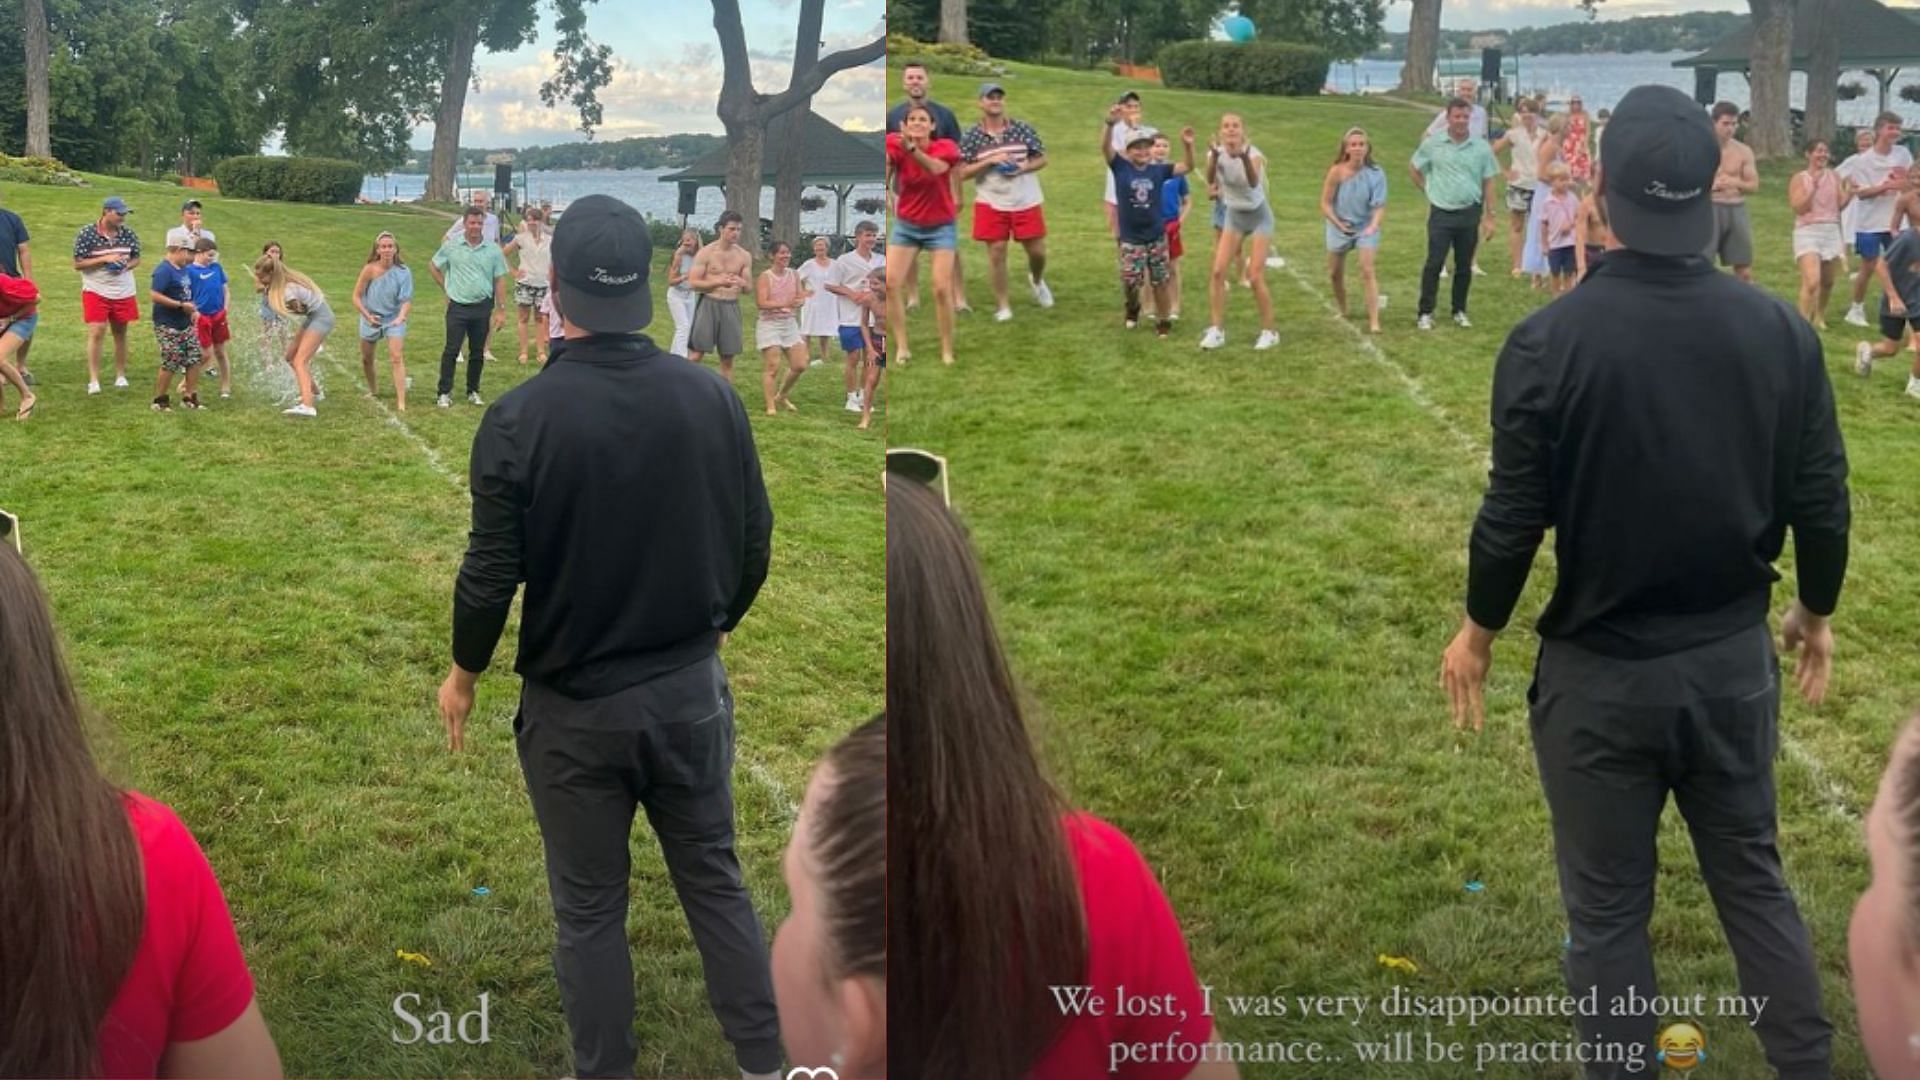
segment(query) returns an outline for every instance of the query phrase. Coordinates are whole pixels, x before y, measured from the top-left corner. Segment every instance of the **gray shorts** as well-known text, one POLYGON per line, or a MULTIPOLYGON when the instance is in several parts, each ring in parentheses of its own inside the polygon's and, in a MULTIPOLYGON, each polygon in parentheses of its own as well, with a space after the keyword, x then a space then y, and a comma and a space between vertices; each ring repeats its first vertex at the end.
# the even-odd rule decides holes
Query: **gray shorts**
POLYGON ((1247 236, 1254 235, 1271 236, 1274 228, 1274 220, 1270 204, 1264 202, 1259 208, 1248 210, 1237 209, 1229 207, 1225 211, 1223 228, 1247 236))
POLYGON ((299 329, 300 333, 313 332, 325 337, 331 332, 335 324, 335 315, 330 306, 323 302, 306 313, 299 329))
POLYGON ((738 300, 718 300, 702 295, 697 301, 689 333, 688 349, 703 353, 717 353, 725 357, 737 356, 743 352, 744 340, 741 314, 738 300))
POLYGON ((1742 203, 1733 205, 1714 204, 1715 228, 1713 241, 1705 254, 1711 259, 1717 256, 1723 264, 1731 266, 1750 266, 1753 261, 1753 238, 1747 207, 1742 203))

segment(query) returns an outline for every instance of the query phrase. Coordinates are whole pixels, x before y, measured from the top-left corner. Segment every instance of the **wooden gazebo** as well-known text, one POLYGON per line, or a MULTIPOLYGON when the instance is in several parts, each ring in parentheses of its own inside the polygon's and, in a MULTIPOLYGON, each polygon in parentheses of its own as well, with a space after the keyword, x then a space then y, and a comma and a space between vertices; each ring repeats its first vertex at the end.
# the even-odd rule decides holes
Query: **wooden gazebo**
MULTIPOLYGON (((768 125, 764 144, 769 151, 763 155, 763 186, 772 186, 777 180, 778 160, 772 150, 798 137, 803 147, 802 182, 804 186, 830 189, 838 196, 836 233, 843 236, 847 233, 848 202, 856 185, 880 185, 884 172, 883 145, 844 130, 818 114, 795 109, 776 117, 768 125)), ((682 208, 692 205, 693 193, 702 187, 725 188, 729 150, 723 143, 680 171, 660 177, 661 182, 673 182, 680 186, 682 208)))
MULTIPOLYGON (((1873 0, 1830 0, 1842 71, 1864 71, 1878 82, 1880 111, 1888 109, 1892 83, 1904 68, 1920 66, 1920 25, 1906 13, 1873 0)), ((1695 99, 1705 106, 1716 100, 1718 75, 1727 72, 1749 75, 1755 29, 1751 22, 1724 37, 1701 54, 1673 62, 1674 66, 1695 71, 1695 99)), ((1797 0, 1790 63, 1791 70, 1805 72, 1811 64, 1812 29, 1825 4, 1817 0, 1797 0)))

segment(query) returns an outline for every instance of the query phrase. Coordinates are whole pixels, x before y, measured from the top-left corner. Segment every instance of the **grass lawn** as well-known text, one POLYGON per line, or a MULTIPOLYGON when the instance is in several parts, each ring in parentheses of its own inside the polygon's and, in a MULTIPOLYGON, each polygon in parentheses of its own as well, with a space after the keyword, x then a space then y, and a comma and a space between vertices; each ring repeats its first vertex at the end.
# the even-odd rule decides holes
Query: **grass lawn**
MULTIPOLYGON (((1292 100, 1143 88, 1146 121, 1168 132, 1190 123, 1206 138, 1224 111, 1241 111, 1270 164, 1283 270, 1269 272, 1283 347, 1256 354, 1252 295, 1231 292, 1226 349, 1202 353, 1209 206, 1202 195, 1190 220, 1184 317, 1171 341, 1121 329, 1121 299, 1101 206, 1100 126, 1121 79, 1007 64, 1008 112, 1035 124, 1050 152, 1044 173, 1055 310, 1040 311, 1017 285, 1012 322, 995 324, 982 247, 965 244, 967 294, 978 314, 961 317, 956 367, 939 365, 929 306, 914 316, 915 361, 895 374, 890 441, 951 455, 953 497, 977 544, 1052 767, 1073 801, 1121 825, 1145 851, 1181 916, 1200 977, 1217 994, 1436 994, 1561 995, 1564 923, 1523 702, 1537 643, 1531 629, 1552 581, 1550 544, 1495 658, 1485 735, 1455 733, 1438 686, 1438 658, 1462 617, 1468 532, 1484 486, 1492 362, 1509 327, 1547 299, 1510 278, 1503 232, 1472 291, 1473 330, 1413 328, 1427 213, 1404 168, 1430 113, 1354 97, 1292 100), (1317 194, 1344 130, 1357 123, 1372 132, 1391 187, 1381 260, 1386 328, 1367 349, 1363 313, 1344 323, 1330 307, 1317 194), (1384 968, 1381 954, 1412 958, 1417 975, 1384 968)), ((1845 929, 1868 872, 1859 826, 1895 730, 1916 702, 1920 664, 1912 649, 1920 497, 1898 479, 1920 421, 1920 403, 1902 397, 1904 362, 1857 380, 1840 296, 1825 340, 1854 475, 1853 563, 1839 615, 1835 686, 1818 711, 1791 700, 1782 715, 1781 848, 1818 952, 1840 1077, 1867 1076, 1847 981, 1845 929)), ((1735 971, 1676 813, 1664 825, 1659 907, 1652 929, 1663 994, 1734 995, 1735 971)), ((1373 1011, 1364 1020, 1219 1016, 1229 1041, 1320 1040, 1343 1064, 1249 1067, 1245 1076, 1459 1076, 1463 1065, 1364 1065, 1348 1045, 1424 1027, 1373 1011)), ((1768 168, 1753 206, 1761 284, 1790 299, 1794 286, 1785 168, 1768 168)), ((1701 1019, 1716 1076, 1769 1076, 1748 1024, 1708 1012, 1701 1019)), ((1531 1017, 1428 1030, 1443 1043, 1575 1042, 1568 1022, 1531 1017)), ((974 80, 939 75, 933 93, 972 123, 974 80)), ((1484 1076, 1573 1076, 1568 1065, 1488 1064, 1484 1076)), ((1790 564, 1775 607, 1792 596, 1790 564)))
MULTIPOLYGON (((481 408, 432 408, 445 302, 426 269, 448 219, 398 207, 315 207, 209 198, 204 211, 235 281, 236 394, 198 414, 149 412, 157 354, 144 285, 185 195, 174 187, 98 178, 90 190, 6 186, 3 202, 27 220, 45 303, 31 361, 42 403, 30 423, 0 422, 0 505, 22 516, 28 554, 51 597, 84 698, 100 718, 115 776, 174 806, 200 839, 223 883, 289 1076, 564 1075, 572 1064, 549 956, 553 930, 538 835, 507 729, 518 695, 512 623, 481 690, 465 754, 448 754, 433 695, 449 664, 451 587, 467 540, 466 459, 481 408), (130 330, 132 388, 88 396, 72 236, 115 191, 128 198, 145 252, 140 278, 142 321, 130 330), (328 393, 316 422, 282 417, 257 347, 257 308, 246 267, 269 239, 329 294, 340 321, 318 365, 328 393), (419 293, 406 353, 415 384, 404 419, 395 418, 383 353, 378 402, 361 388, 350 288, 379 230, 398 234, 419 293), (471 1010, 489 993, 491 1042, 482 1046, 396 1046, 393 1000, 404 991, 423 995, 414 1012, 471 1010), (427 955, 430 968, 401 961, 396 949, 427 955)), ((854 431, 835 367, 819 368, 798 387, 799 415, 761 416, 757 357, 743 357, 736 378, 752 417, 777 520, 771 579, 725 655, 738 696, 738 848, 769 934, 788 910, 779 859, 812 761, 880 703, 883 638, 878 436, 854 431)), ((732 1054, 708 1008, 700 964, 655 845, 644 825, 636 832, 632 941, 637 970, 641 1075, 718 1076, 734 1072, 732 1054)), ((512 325, 496 340, 482 390, 489 401, 537 370, 516 365, 512 325)), ((656 332, 672 330, 656 284, 656 332)))

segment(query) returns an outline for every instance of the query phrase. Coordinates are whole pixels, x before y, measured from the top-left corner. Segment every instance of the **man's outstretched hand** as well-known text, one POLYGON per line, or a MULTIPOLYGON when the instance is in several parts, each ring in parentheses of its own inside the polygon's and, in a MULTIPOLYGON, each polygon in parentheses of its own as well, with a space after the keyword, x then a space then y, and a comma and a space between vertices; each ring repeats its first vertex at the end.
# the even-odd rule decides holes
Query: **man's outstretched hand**
POLYGON ((1484 729, 1484 684, 1492 662, 1491 651, 1496 632, 1486 630, 1467 618, 1443 654, 1441 684, 1449 698, 1455 728, 1465 729, 1470 720, 1475 733, 1484 729))
POLYGON ((464 749, 464 726, 474 705, 477 674, 466 671, 455 663, 438 691, 438 702, 440 713, 449 738, 449 750, 457 752, 464 749))

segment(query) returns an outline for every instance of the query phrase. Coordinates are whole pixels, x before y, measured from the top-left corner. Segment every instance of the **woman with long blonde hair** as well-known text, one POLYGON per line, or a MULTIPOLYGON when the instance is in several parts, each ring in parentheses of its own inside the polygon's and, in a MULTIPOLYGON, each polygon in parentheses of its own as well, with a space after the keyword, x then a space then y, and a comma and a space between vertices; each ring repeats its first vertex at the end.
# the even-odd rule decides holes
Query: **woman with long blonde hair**
POLYGON ((1320 204, 1321 213, 1326 222, 1325 233, 1330 279, 1336 305, 1344 318, 1348 313, 1345 270, 1347 252, 1357 251, 1364 285, 1369 332, 1380 333, 1379 310, 1380 297, 1374 263, 1386 208, 1387 183, 1384 171, 1373 161, 1369 134, 1360 127, 1352 127, 1343 135, 1339 151, 1324 180, 1320 204))
POLYGON ((336 319, 322 292, 310 278, 269 255, 261 257, 253 266, 255 282, 270 310, 283 319, 301 321, 292 333, 285 357, 297 380, 300 403, 283 411, 288 416, 311 418, 316 416, 314 380, 311 371, 312 358, 333 328, 336 319))

